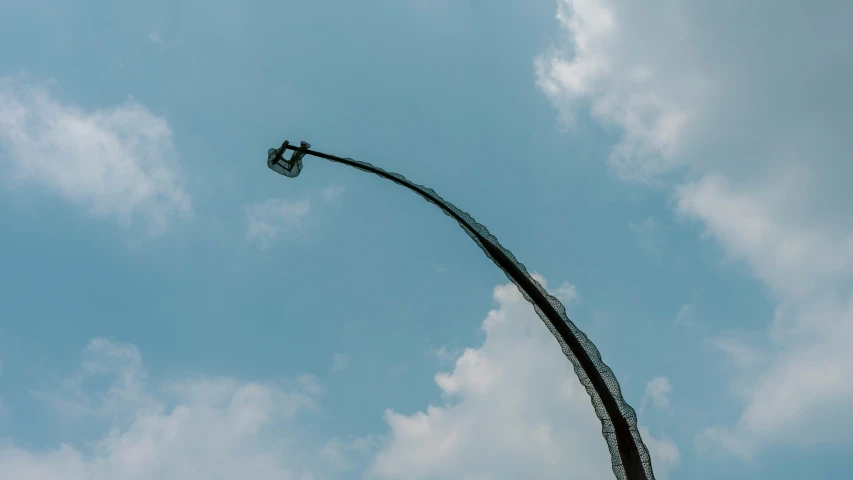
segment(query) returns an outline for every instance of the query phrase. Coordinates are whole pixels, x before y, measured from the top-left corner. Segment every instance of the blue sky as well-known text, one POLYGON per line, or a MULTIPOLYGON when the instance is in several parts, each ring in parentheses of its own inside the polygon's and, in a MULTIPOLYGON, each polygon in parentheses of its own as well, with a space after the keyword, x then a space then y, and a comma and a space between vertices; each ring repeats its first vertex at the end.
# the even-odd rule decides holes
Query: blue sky
POLYGON ((506 2, 430 0, 290 2, 84 2, 8 0, 0 3, 0 313, 0 478, 137 479, 167 478, 418 479, 612 478, 606 446, 590 403, 553 338, 508 281, 453 222, 415 195, 364 173, 310 157, 297 180, 276 175, 265 167, 267 148, 307 139, 318 150, 368 161, 430 187, 484 224, 564 301, 570 316, 595 342, 638 414, 658 479, 839 478, 849 475, 853 395, 853 221, 849 215, 853 48, 848 28, 853 9, 847 2, 689 2, 601 0, 506 2))

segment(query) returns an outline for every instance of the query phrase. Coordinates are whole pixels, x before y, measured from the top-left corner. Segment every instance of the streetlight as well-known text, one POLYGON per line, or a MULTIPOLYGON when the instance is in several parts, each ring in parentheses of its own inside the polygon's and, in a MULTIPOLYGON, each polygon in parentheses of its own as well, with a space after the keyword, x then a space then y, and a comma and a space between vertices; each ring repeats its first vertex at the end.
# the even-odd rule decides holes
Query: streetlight
POLYGON ((302 169, 302 160, 305 155, 310 155, 350 166, 379 176, 411 190, 438 207, 447 215, 453 218, 484 252, 506 275, 519 289, 560 344, 564 353, 573 364, 575 372, 589 395, 596 413, 602 424, 602 432, 610 449, 612 469, 618 480, 654 480, 650 457, 637 428, 637 421, 635 412, 622 397, 619 385, 612 371, 604 364, 596 347, 569 319, 562 304, 539 284, 509 250, 505 249, 489 231, 470 216, 442 198, 431 189, 412 183, 401 175, 385 171, 368 163, 311 150, 311 145, 303 141, 298 148, 285 140, 279 149, 269 149, 267 163, 269 168, 278 173, 291 178, 298 176, 302 169), (283 157, 286 150, 294 151, 288 160, 283 157))

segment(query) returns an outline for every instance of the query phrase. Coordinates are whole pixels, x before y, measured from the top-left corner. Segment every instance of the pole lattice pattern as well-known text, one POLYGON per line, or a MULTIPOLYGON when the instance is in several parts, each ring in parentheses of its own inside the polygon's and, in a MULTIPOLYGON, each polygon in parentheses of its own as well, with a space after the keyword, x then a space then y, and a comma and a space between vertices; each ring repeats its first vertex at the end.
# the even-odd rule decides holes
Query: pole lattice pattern
POLYGON ((598 350, 583 332, 568 318, 565 308, 558 299, 548 293, 544 287, 529 274, 524 265, 491 234, 486 227, 429 188, 411 182, 399 174, 385 171, 368 163, 309 150, 311 145, 303 141, 300 147, 292 146, 285 141, 281 148, 268 150, 268 167, 277 173, 293 178, 301 173, 303 157, 307 154, 354 167, 392 181, 411 190, 438 207, 447 215, 454 219, 471 238, 520 290, 523 295, 534 307, 537 314, 554 336, 574 368, 576 374, 589 395, 596 414, 602 424, 602 433, 609 447, 613 472, 618 480, 654 480, 650 457, 638 430, 635 410, 623 398, 620 387, 611 369, 604 363, 598 350), (284 159, 283 155, 288 148, 294 152, 290 159, 284 159))

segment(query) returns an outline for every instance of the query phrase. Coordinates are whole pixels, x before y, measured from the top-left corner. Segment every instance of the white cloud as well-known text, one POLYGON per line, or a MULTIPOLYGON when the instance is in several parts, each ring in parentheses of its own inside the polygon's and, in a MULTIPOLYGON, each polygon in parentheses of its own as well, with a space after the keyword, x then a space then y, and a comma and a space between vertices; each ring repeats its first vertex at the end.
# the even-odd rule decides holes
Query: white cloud
MULTIPOLYGON (((315 444, 300 437, 292 422, 308 410, 315 409, 322 387, 310 375, 281 385, 217 377, 178 378, 152 387, 139 350, 134 346, 96 338, 85 348, 80 369, 65 380, 57 391, 45 396, 66 420, 84 427, 85 434, 64 438, 64 443, 36 448, 20 446, 11 441, 0 442, 0 478, 66 478, 72 480, 234 478, 245 474, 258 479, 330 479, 344 471, 357 472, 361 461, 376 452, 366 476, 376 478, 414 479, 467 478, 612 478, 608 449, 587 395, 556 342, 513 284, 497 286, 493 294, 498 305, 482 323, 487 337, 481 346, 458 353, 453 371, 434 376, 446 403, 409 416, 387 410, 390 434, 383 438, 370 435, 350 441, 331 439, 315 444)), ((663 434, 655 438, 645 429, 641 430, 652 455, 658 479, 665 480, 680 460, 677 446, 663 434)))
POLYGON ((643 400, 643 406, 650 400, 656 408, 663 409, 669 408, 670 404, 670 400, 669 397, 672 391, 672 387, 667 377, 655 377, 647 383, 643 400))
POLYGON ((680 464, 681 459, 680 452, 673 440, 664 434, 659 438, 654 438, 646 427, 640 427, 639 430, 644 442, 649 450, 656 480, 668 480, 671 472, 680 464))
MULTIPOLYGON (((388 410, 385 415, 391 431, 376 456, 370 474, 376 478, 392 478, 401 480, 479 478, 485 479, 558 478, 611 479, 612 474, 608 449, 588 396, 575 375, 571 364, 562 353, 556 341, 513 284, 496 286, 493 295, 498 307, 489 313, 481 326, 487 337, 481 346, 464 350, 457 358, 452 372, 436 374, 435 379, 445 400, 442 406, 430 405, 426 410, 409 415, 388 410)), ((672 461, 676 446, 664 436, 658 441, 647 435, 646 440, 651 448, 656 473, 663 479, 678 461, 672 461)))
POLYGON ((779 207, 794 200, 787 198, 797 182, 795 175, 779 176, 763 186, 736 191, 731 188, 728 181, 718 175, 707 175, 697 182, 684 185, 678 189, 678 212, 702 220, 709 235, 713 235, 732 255, 750 264, 758 277, 783 297, 804 297, 818 289, 825 288, 853 272, 853 231, 845 231, 845 227, 826 223, 811 224, 791 218, 787 209, 779 207))
POLYGON ((565 304, 567 304, 579 299, 576 286, 566 281, 565 281, 555 290, 555 296, 565 304))
POLYGON ((88 416, 108 417, 122 414, 151 404, 152 400, 145 390, 146 373, 142 367, 141 353, 132 345, 115 343, 101 338, 96 338, 84 349, 81 367, 78 373, 65 379, 59 392, 51 394, 39 393, 45 399, 56 408, 67 418, 78 418, 88 416), (93 378, 108 378, 111 382, 109 388, 102 392, 88 393, 83 386, 93 378))
POLYGON ((588 105, 594 117, 622 133, 622 140, 615 146, 609 162, 620 177, 663 186, 684 178, 673 190, 677 214, 703 223, 707 237, 718 240, 730 257, 748 265, 780 305, 767 339, 773 346, 760 356, 732 342, 719 343, 743 367, 734 390, 744 399, 744 411, 735 426, 713 426, 697 442, 706 446, 710 440, 744 454, 774 443, 832 442, 851 437, 853 357, 847 353, 853 338, 853 317, 848 306, 853 298, 853 221, 848 210, 853 163, 848 162, 853 144, 847 126, 853 124, 853 97, 848 94, 853 78, 853 37, 847 24, 853 13, 853 4, 846 2, 811 4, 789 1, 686 3, 660 0, 640 3, 623 0, 559 0, 558 17, 570 39, 568 47, 536 59, 538 83, 566 119, 572 117, 577 109, 588 105), (797 25, 799 35, 790 35, 790 25, 797 25))
POLYGON ((745 373, 735 385, 735 391, 745 401, 745 409, 735 426, 712 426, 699 437, 705 442, 716 441, 727 447, 736 447, 740 455, 749 456, 768 443, 783 443, 806 446, 849 439, 850 403, 853 399, 853 355, 850 348, 853 337, 853 301, 835 296, 828 296, 790 308, 780 308, 771 333, 780 352, 769 358, 764 352, 736 343, 723 344, 745 373), (758 373, 752 374, 758 364, 758 373))
MULTIPOLYGON (((651 182, 677 165, 681 133, 692 119, 691 105, 679 100, 702 89, 689 73, 681 72, 678 78, 665 77, 669 72, 662 72, 651 62, 648 53, 625 47, 626 39, 624 21, 610 2, 593 0, 564 0, 559 2, 557 18, 569 37, 571 54, 564 48, 536 58, 537 83, 559 109, 563 119, 572 121, 577 106, 589 105, 592 114, 606 124, 620 128, 624 135, 610 156, 610 164, 620 176, 627 179, 651 182)), ((644 31, 647 41, 669 51, 675 50, 662 39, 660 32, 644 31)), ((657 21, 668 22, 673 18, 659 9, 646 9, 665 16, 657 21)), ((677 34, 680 24, 669 22, 669 29, 677 34)), ((638 14, 643 18, 650 16, 637 4, 638 14)))
POLYGON ((310 203, 306 200, 295 202, 282 199, 269 199, 263 202, 244 207, 248 223, 247 238, 262 248, 266 248, 283 234, 291 231, 301 226, 310 213, 310 203))
MULTIPOLYGON (((82 480, 145 479, 229 479, 246 477, 256 479, 319 479, 325 476, 319 464, 330 455, 326 447, 313 450, 289 425, 296 414, 314 405, 318 387, 315 380, 306 376, 287 388, 253 382, 242 382, 229 378, 196 378, 170 382, 161 389, 153 389, 147 384, 139 352, 134 346, 97 339, 86 348, 84 365, 71 382, 97 375, 112 380, 106 390, 93 392, 80 390, 72 400, 76 402, 83 398, 95 417, 83 419, 88 426, 99 415, 109 412, 107 426, 97 438, 77 439, 48 448, 30 449, 7 441, 0 444, 0 478, 55 479, 82 480)), ((340 445, 339 462, 345 462, 344 453, 358 446, 340 445)))
POLYGON ((357 468, 357 459, 367 458, 376 447, 377 437, 370 435, 362 437, 359 437, 351 441, 346 442, 338 440, 331 440, 327 442, 321 447, 318 457, 329 470, 336 471, 351 471, 357 468))
MULTIPOLYGON (((567 281, 563 281, 551 294, 555 296, 565 304, 581 300, 575 285, 567 281)), ((531 275, 534 279, 547 289, 547 281, 542 275, 537 272, 532 272, 531 275)))
POLYGON ((55 97, 49 85, 27 81, 19 76, 0 78, 0 166, 7 187, 19 189, 34 186, 87 209, 93 215, 115 218, 123 227, 129 227, 135 221, 140 221, 149 235, 160 233, 174 217, 185 216, 192 213, 190 197, 183 187, 177 167, 177 156, 171 140, 172 133, 166 121, 133 100, 118 106, 90 111, 64 102, 55 97))

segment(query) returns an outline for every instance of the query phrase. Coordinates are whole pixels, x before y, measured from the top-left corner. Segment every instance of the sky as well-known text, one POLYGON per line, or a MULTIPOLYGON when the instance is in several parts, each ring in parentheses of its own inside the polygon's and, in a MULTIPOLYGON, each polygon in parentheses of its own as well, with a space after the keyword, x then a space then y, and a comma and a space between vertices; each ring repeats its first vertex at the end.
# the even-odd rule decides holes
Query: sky
POLYGON ((397 185, 344 166, 309 157, 296 180, 276 175, 265 166, 267 148, 306 140, 320 151, 374 163, 432 188, 482 223, 563 301, 570 317, 596 344, 634 409, 658 479, 847 478, 853 468, 853 239, 851 129, 853 122, 853 3, 838 0, 718 2, 598 0, 159 1, 0 0, 0 478, 92 480, 123 479, 426 479, 613 478, 608 451, 592 406, 559 346, 518 291, 450 218, 397 185))

